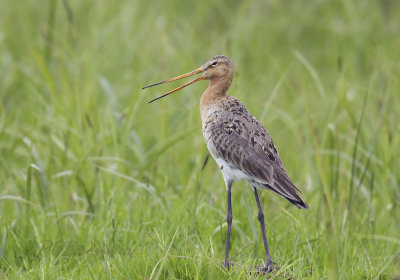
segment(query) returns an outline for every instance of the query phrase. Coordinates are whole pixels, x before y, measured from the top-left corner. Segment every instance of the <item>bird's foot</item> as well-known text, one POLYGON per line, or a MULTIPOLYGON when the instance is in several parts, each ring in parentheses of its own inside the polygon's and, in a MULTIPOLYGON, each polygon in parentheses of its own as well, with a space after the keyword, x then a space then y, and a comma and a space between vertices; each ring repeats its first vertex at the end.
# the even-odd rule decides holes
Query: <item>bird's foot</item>
POLYGON ((230 265, 228 261, 224 261, 223 263, 223 267, 227 269, 228 271, 230 267, 230 265))
POLYGON ((267 264, 264 269, 266 269, 265 273, 266 272, 268 275, 272 270, 272 264, 267 264))
POLYGON ((272 270, 272 265, 277 263, 270 258, 268 258, 267 261, 265 268, 266 268, 266 273, 270 273, 272 270))
POLYGON ((264 275, 269 274, 273 269, 277 270, 281 269, 279 267, 275 266, 273 266, 277 263, 275 262, 270 259, 268 259, 266 263, 259 265, 257 265, 253 267, 257 273, 260 273, 264 275))

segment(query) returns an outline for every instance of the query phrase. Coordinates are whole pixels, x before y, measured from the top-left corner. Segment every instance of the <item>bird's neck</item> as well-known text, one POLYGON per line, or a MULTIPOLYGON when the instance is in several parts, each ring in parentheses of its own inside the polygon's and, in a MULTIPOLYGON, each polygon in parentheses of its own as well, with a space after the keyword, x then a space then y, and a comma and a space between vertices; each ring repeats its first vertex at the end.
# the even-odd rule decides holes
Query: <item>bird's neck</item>
POLYGON ((223 78, 225 77, 221 78, 212 79, 208 87, 204 93, 203 94, 200 101, 200 107, 203 108, 207 107, 207 106, 218 102, 218 100, 223 100, 226 95, 226 93, 230 86, 232 82, 232 78, 223 78))

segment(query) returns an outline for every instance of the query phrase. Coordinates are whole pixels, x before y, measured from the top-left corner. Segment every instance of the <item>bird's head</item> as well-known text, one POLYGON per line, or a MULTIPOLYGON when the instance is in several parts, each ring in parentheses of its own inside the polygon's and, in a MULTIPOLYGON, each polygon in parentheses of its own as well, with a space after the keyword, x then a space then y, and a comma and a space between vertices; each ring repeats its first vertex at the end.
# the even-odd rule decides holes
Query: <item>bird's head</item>
POLYGON ((170 91, 163 95, 150 101, 149 103, 159 99, 194 83, 201 80, 212 80, 226 79, 230 86, 230 82, 232 81, 234 70, 232 62, 229 58, 223 55, 218 55, 213 57, 206 62, 200 67, 192 71, 185 74, 180 75, 173 78, 156 83, 142 88, 143 89, 161 84, 170 82, 198 74, 203 73, 201 76, 175 89, 170 91))
POLYGON ((201 69, 203 69, 204 74, 203 74, 206 78, 210 80, 222 78, 228 78, 232 79, 234 70, 233 67, 232 61, 227 57, 222 55, 218 55, 213 57, 206 62, 201 66, 201 69))

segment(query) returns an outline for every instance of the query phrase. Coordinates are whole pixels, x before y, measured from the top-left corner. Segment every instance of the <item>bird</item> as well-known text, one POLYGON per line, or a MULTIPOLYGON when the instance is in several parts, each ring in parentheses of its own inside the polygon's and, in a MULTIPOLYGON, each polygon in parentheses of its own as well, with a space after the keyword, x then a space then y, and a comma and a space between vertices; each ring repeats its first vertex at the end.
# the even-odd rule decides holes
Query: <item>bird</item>
POLYGON ((258 209, 258 218, 260 225, 263 239, 266 261, 263 269, 266 269, 267 273, 271 272, 273 263, 269 250, 266 233, 264 215, 258 193, 258 189, 267 189, 278 194, 300 209, 308 209, 309 207, 301 197, 301 192, 290 179, 285 169, 279 154, 270 135, 263 125, 250 113, 238 98, 226 94, 232 83, 234 72, 234 67, 231 59, 224 55, 218 55, 211 58, 195 70, 179 76, 143 87, 143 89, 203 73, 199 77, 150 101, 150 103, 173 93, 185 87, 202 80, 210 80, 208 87, 200 98, 200 111, 202 122, 202 130, 207 148, 221 170, 226 187, 227 197, 227 214, 226 219, 227 227, 224 265, 228 270, 230 266, 229 259, 230 239, 232 223, 232 207, 231 194, 233 182, 243 180, 247 181, 253 190, 258 209))

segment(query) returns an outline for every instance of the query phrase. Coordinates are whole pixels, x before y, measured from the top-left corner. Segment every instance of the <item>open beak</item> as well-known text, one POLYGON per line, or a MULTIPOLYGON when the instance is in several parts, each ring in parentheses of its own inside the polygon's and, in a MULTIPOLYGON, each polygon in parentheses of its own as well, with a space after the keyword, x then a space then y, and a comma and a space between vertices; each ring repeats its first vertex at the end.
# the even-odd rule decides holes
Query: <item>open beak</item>
MULTIPOLYGON (((146 88, 162 84, 170 82, 184 78, 198 74, 203 72, 205 71, 201 68, 199 68, 195 70, 185 74, 180 75, 176 77, 166 80, 156 83, 143 87, 142 90, 146 88)), ((164 97, 172 93, 190 85, 198 81, 206 79, 207 78, 203 75, 183 85, 164 94, 148 102, 148 103, 152 103, 152 102, 164 97)))

